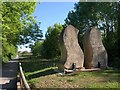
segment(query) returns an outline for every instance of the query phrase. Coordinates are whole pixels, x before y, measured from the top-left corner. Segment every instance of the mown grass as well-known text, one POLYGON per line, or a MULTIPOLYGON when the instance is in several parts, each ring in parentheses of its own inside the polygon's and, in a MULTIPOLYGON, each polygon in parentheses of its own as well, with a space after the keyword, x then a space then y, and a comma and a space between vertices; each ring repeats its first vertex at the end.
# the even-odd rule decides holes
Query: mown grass
POLYGON ((57 68, 56 63, 58 63, 59 62, 54 60, 38 59, 30 59, 28 60, 22 60, 22 64, 25 75, 29 83, 32 88, 116 88, 120 89, 120 71, 118 70, 103 70, 99 71, 85 72, 78 72, 77 74, 73 75, 60 76, 60 75, 53 70, 57 68))

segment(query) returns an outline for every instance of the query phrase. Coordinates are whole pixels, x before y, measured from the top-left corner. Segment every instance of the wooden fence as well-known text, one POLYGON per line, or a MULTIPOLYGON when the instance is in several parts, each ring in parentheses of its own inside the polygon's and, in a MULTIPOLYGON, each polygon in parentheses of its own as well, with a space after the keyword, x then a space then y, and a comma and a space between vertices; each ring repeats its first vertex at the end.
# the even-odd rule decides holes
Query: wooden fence
POLYGON ((28 84, 24 75, 23 70, 20 62, 19 64, 19 70, 18 81, 17 86, 18 90, 31 90, 29 85, 28 84))

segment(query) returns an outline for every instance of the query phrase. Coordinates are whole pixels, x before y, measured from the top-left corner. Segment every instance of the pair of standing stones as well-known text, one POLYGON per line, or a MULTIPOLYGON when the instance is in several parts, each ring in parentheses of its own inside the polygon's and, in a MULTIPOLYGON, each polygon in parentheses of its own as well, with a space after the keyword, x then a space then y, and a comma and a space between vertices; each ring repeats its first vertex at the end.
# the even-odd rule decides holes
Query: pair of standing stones
POLYGON ((64 69, 73 70, 74 68, 77 69, 83 69, 85 67, 86 69, 99 68, 107 68, 107 53, 103 45, 100 33, 100 31, 95 27, 86 31, 84 35, 83 45, 84 49, 84 54, 81 48, 78 43, 78 31, 80 31, 71 25, 70 24, 67 28, 62 31, 60 36, 61 56, 60 64, 58 66, 59 70, 64 71, 64 69))

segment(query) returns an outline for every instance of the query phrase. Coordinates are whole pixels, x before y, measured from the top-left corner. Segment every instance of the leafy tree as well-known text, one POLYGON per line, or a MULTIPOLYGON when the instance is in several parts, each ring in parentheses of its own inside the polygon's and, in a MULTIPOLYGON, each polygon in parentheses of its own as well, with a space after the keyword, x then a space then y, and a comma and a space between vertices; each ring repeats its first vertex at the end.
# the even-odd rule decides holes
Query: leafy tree
POLYGON ((38 39, 42 37, 41 29, 40 31, 38 25, 33 16, 30 15, 35 11, 35 10, 37 3, 35 2, 2 2, 1 4, 2 8, 0 14, 1 12, 2 18, 0 18, 2 22, 2 26, 1 24, 2 30, 2 36, 0 38, 2 41, 2 55, 3 61, 5 61, 4 56, 6 59, 12 56, 8 56, 13 54, 9 54, 11 53, 14 53, 17 51, 17 47, 15 46, 22 44, 30 43, 31 41, 34 42, 32 41, 37 41, 36 38, 37 36, 37 40, 38 39), (9 53, 10 48, 13 49, 14 48, 13 52, 12 51, 12 50, 9 53), (9 47, 9 51, 8 49, 9 47))
POLYGON ((36 42, 33 46, 32 44, 31 50, 34 56, 41 56, 42 50, 43 42, 36 42))
POLYGON ((12 56, 15 56, 17 51, 17 47, 16 47, 11 44, 6 43, 8 42, 2 42, 3 45, 2 50, 3 53, 1 54, 3 55, 2 58, 4 61, 5 62, 6 62, 12 58, 12 56))
POLYGON ((100 30, 103 36, 103 41, 108 53, 109 62, 113 62, 115 61, 114 59, 115 57, 119 57, 118 53, 118 49, 119 45, 117 43, 119 39, 118 32, 120 31, 118 26, 120 18, 119 20, 119 12, 118 14, 119 10, 120 4, 116 2, 105 3, 104 1, 104 3, 92 2, 87 2, 89 3, 83 2, 79 2, 75 4, 74 10, 70 11, 68 14, 67 18, 65 20, 65 25, 71 24, 77 28, 79 29, 79 42, 82 47, 82 38, 84 34, 84 33, 87 29, 97 25, 100 30))
POLYGON ((98 18, 96 17, 96 13, 95 13, 97 10, 96 5, 97 7, 97 3, 93 2, 89 3, 83 2, 80 2, 76 3, 74 8, 75 10, 70 11, 68 14, 67 18, 65 20, 66 23, 64 24, 68 25, 71 24, 72 25, 78 29, 79 29, 79 42, 81 47, 83 47, 82 42, 83 35, 85 30, 89 28, 90 27, 95 26, 93 25, 97 25, 97 22, 98 18))
POLYGON ((38 24, 36 23, 31 22, 27 25, 26 26, 23 30, 20 35, 20 43, 18 44, 28 44, 26 43, 33 44, 35 42, 36 42, 40 41, 43 36, 42 29, 41 31, 39 26, 40 24, 39 22, 38 24))
POLYGON ((62 31, 63 27, 62 25, 58 24, 54 24, 54 26, 52 26, 48 27, 48 28, 47 32, 45 36, 46 38, 43 43, 42 56, 46 58, 54 58, 60 55, 60 51, 59 40, 60 32, 62 31))
POLYGON ((117 16, 117 39, 118 37, 117 42, 117 50, 119 58, 120 58, 120 12, 119 14, 120 10, 120 0, 119 3, 117 3, 116 7, 117 5, 116 9, 117 8, 116 16, 117 14, 116 18, 117 16))

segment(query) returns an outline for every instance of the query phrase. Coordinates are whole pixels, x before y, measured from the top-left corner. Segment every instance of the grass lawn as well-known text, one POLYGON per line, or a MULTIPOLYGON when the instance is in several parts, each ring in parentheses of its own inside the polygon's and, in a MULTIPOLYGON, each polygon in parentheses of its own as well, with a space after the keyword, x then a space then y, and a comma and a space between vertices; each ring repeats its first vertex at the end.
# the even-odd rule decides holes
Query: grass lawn
POLYGON ((32 60, 21 60, 23 61, 22 64, 25 75, 28 81, 28 82, 32 88, 119 88, 120 90, 120 71, 118 70, 103 70, 99 71, 85 72, 80 72, 74 75, 71 75, 61 76, 53 70, 57 68, 54 64, 58 62, 56 61, 41 59, 34 59, 36 60, 30 59, 32 60))

